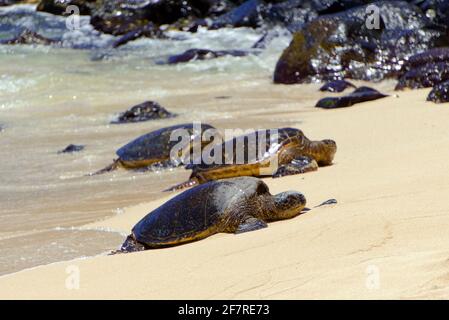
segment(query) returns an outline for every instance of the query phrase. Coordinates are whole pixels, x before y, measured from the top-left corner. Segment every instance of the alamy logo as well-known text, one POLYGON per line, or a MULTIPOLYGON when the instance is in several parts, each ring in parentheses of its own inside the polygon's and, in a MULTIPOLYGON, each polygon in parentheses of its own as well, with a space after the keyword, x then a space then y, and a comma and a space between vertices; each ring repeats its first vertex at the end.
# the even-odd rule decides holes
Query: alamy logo
POLYGON ((365 12, 367 15, 365 23, 367 29, 372 30, 376 29, 376 30, 380 29, 380 10, 378 6, 374 5, 368 5, 366 8, 365 12))
POLYGON ((65 22, 66 24, 66 28, 71 31, 79 30, 80 28, 80 11, 78 6, 74 5, 70 5, 66 7, 65 14, 68 15, 65 22))
POLYGON ((80 287, 80 270, 78 266, 74 265, 70 265, 66 267, 65 271, 68 276, 66 277, 65 284, 66 289, 71 290, 78 290, 80 287))
POLYGON ((193 132, 186 129, 178 129, 173 131, 170 137, 170 141, 177 142, 170 150, 170 159, 173 164, 246 164, 254 161, 267 160, 267 166, 271 169, 277 165, 277 157, 269 155, 275 154, 280 145, 279 142, 279 134, 277 129, 263 130, 258 130, 226 129, 223 136, 217 129, 213 128, 202 130, 201 123, 195 122, 193 125, 193 132))
POLYGON ((377 265, 369 265, 366 269, 367 279, 366 277, 365 285, 368 290, 376 290, 380 288, 380 271, 377 265))

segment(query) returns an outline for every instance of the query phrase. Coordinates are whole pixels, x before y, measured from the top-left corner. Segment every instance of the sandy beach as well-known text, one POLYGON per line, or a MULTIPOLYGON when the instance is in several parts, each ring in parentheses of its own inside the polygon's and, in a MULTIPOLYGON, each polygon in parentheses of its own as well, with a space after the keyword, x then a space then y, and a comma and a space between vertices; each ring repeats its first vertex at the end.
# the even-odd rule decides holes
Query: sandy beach
MULTIPOLYGON (((112 256, 100 256, 47 265, 0 277, 0 299, 81 299, 310 299, 320 298, 329 299, 373 299, 444 298, 448 296, 449 236, 449 175, 446 152, 449 148, 448 106, 424 102, 429 89, 396 93, 397 95, 339 110, 316 110, 312 105, 300 114, 302 123, 296 126, 315 139, 332 138, 338 143, 338 151, 333 165, 311 173, 276 179, 264 179, 273 193, 289 190, 297 190, 305 193, 310 208, 330 198, 338 199, 338 204, 314 209, 291 220, 272 223, 265 229, 240 235, 220 234, 198 242, 173 248, 112 256), (74 275, 79 278, 79 288, 70 285, 74 275)), ((168 198, 164 198, 126 208, 123 213, 105 220, 85 225, 86 229, 110 229, 127 234, 138 220, 168 198)), ((281 115, 286 120, 295 115, 294 108, 281 115)), ((270 103, 282 104, 282 96, 270 103)))

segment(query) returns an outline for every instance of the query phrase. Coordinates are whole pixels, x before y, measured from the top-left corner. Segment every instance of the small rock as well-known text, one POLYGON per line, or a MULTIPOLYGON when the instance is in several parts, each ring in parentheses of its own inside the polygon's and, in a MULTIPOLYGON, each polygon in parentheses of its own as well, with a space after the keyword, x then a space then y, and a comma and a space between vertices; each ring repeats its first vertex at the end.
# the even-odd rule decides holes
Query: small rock
POLYGON ((439 84, 435 85, 429 94, 427 98, 427 101, 431 101, 437 103, 445 103, 449 102, 449 81, 446 81, 439 84))
POLYGON ((321 91, 336 92, 341 92, 350 87, 357 88, 353 84, 347 81, 343 80, 335 80, 328 82, 322 86, 319 90, 321 91))
POLYGON ((241 57, 242 56, 246 56, 248 53, 244 51, 234 50, 227 50, 215 51, 207 49, 190 49, 179 55, 174 55, 169 57, 167 63, 170 64, 185 63, 194 60, 204 60, 216 58, 228 55, 233 56, 241 57))
POLYGON ((14 45, 21 44, 26 44, 45 45, 49 45, 59 42, 42 36, 28 29, 24 29, 21 33, 17 35, 13 38, 4 40, 1 41, 0 44, 14 45))
POLYGON ((117 119, 111 122, 113 124, 131 123, 152 120, 168 118, 175 117, 175 114, 171 113, 161 106, 156 102, 152 101, 147 101, 132 107, 132 108, 120 114, 117 119))
POLYGON ((321 99, 317 102, 316 107, 320 108, 331 109, 347 107, 351 106, 358 103, 379 99, 387 96, 374 89, 367 87, 358 87, 355 91, 348 95, 340 97, 329 97, 321 99))
POLYGON ((64 153, 68 153, 79 152, 83 150, 84 150, 85 146, 83 145, 79 145, 69 144, 65 149, 58 151, 58 154, 64 153))

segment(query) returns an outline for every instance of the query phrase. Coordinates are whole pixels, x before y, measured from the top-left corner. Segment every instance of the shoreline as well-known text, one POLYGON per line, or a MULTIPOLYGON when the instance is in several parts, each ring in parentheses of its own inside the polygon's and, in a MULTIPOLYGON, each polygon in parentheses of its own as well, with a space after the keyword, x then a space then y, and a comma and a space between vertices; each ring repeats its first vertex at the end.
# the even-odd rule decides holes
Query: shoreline
MULTIPOLYGON (((392 96, 339 110, 319 111, 311 108, 301 109, 301 124, 297 126, 313 139, 332 138, 337 141, 338 151, 333 165, 310 173, 275 179, 265 178, 272 194, 292 189, 305 193, 309 208, 331 198, 337 199, 339 204, 314 209, 293 219, 271 223, 266 229, 239 235, 219 234, 201 241, 172 248, 112 256, 99 256, 41 266, 0 277, 0 298, 5 299, 82 299, 104 298, 145 299, 328 299, 343 298, 372 299, 435 298, 447 296, 447 258, 449 254, 449 239, 447 235, 449 210, 445 196, 449 188, 449 175, 444 157, 439 153, 449 147, 447 121, 449 110, 446 106, 427 103, 425 97, 430 89, 396 92, 399 98, 392 96), (73 265, 79 270, 80 288, 71 290, 65 286, 73 265)), ((109 228, 127 233, 138 220, 168 198, 164 198, 126 208, 123 213, 107 219, 85 225, 80 228, 109 228)))

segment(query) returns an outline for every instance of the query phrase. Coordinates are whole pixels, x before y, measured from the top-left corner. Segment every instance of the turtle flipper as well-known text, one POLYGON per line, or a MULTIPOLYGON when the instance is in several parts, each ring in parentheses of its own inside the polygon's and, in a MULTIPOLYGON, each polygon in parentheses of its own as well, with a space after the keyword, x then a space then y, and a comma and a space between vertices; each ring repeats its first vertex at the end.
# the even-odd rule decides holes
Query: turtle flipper
POLYGON ((109 254, 112 255, 123 253, 127 253, 141 251, 146 250, 146 247, 142 244, 136 241, 133 235, 132 234, 126 237, 126 239, 122 245, 119 250, 113 251, 109 254))
POLYGON ((258 230, 267 227, 267 223, 262 220, 252 217, 250 217, 240 224, 235 232, 235 234, 258 230))
POLYGON ((306 156, 302 156, 294 159, 289 163, 285 165, 279 166, 278 170, 273 174, 273 178, 304 173, 317 170, 318 168, 318 164, 315 159, 306 156))
POLYGON ((87 174, 87 176, 92 176, 101 174, 113 171, 117 169, 120 164, 120 159, 115 159, 112 164, 111 164, 100 170, 93 173, 87 174))
POLYGON ((198 184, 199 184, 199 180, 196 178, 192 178, 186 181, 163 190, 163 192, 171 191, 175 191, 194 186, 198 184))

